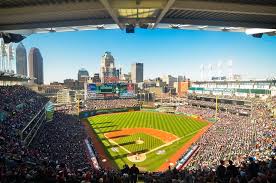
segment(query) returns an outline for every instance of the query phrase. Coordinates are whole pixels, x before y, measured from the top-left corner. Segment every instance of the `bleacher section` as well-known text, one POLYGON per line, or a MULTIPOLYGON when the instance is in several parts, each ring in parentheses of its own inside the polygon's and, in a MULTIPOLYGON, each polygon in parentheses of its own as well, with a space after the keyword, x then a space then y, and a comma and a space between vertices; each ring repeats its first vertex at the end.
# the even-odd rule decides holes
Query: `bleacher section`
POLYGON ((28 145, 31 141, 39 128, 45 120, 45 106, 48 101, 48 99, 27 88, 23 86, 16 85, 14 86, 0 86, 0 101, 1 105, 0 106, 1 120, 3 124, 12 125, 12 129, 9 130, 17 130, 17 134, 21 141, 28 145))
POLYGON ((199 81, 193 82, 188 92, 191 94, 195 94, 216 95, 231 96, 244 97, 255 97, 272 96, 276 96, 276 80, 271 80, 255 81, 251 80, 249 81, 199 81))

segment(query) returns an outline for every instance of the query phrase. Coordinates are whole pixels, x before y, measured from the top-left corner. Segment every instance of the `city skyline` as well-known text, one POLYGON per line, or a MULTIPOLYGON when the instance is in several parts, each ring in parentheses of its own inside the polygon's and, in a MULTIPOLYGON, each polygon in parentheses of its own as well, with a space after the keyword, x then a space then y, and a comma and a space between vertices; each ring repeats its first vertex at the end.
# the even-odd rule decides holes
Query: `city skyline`
POLYGON ((112 52, 118 68, 122 67, 122 73, 128 73, 131 69, 131 63, 140 62, 144 63, 144 79, 152 78, 168 74, 174 76, 183 75, 194 80, 200 80, 200 65, 203 64, 207 67, 210 63, 214 65, 220 62, 228 63, 229 59, 233 61, 233 74, 241 74, 248 77, 255 78, 266 78, 276 74, 273 69, 276 65, 275 59, 276 53, 272 50, 276 49, 276 37, 265 36, 261 39, 257 39, 242 33, 212 32, 204 31, 160 30, 146 30, 138 29, 135 34, 127 34, 119 30, 90 31, 40 34, 35 34, 22 41, 27 49, 34 46, 40 49, 44 59, 45 84, 53 81, 57 81, 61 82, 67 78, 77 79, 75 75, 80 68, 86 68, 91 75, 100 71, 100 61, 103 54, 107 51, 112 52))

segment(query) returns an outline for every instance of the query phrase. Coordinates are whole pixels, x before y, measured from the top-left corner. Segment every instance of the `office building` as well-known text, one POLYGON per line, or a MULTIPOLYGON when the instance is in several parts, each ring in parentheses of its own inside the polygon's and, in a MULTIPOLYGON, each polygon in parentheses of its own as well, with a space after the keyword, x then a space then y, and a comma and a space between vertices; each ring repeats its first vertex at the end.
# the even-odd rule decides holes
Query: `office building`
POLYGON ((21 41, 20 45, 19 43, 16 49, 16 72, 17 74, 26 76, 28 75, 27 72, 27 54, 26 50, 24 46, 21 41))
POLYGON ((78 73, 78 81, 84 82, 85 81, 88 79, 89 75, 88 71, 85 69, 83 68, 79 70, 78 73))
POLYGON ((62 89, 58 91, 57 94, 57 103, 60 104, 68 104, 72 102, 75 102, 76 91, 68 89, 62 89))
POLYGON ((43 73, 43 59, 40 52, 38 48, 34 48, 34 47, 30 50, 28 58, 29 62, 29 77, 31 78, 31 82, 34 83, 39 84, 43 84, 44 80, 43 73))
POLYGON ((105 83, 106 82, 114 82, 118 81, 119 77, 118 75, 118 71, 116 69, 115 65, 114 58, 111 54, 111 52, 105 52, 105 54, 103 55, 101 60, 100 75, 101 82, 105 83))
POLYGON ((95 73, 92 79, 93 83, 100 83, 101 81, 99 73, 95 73))
POLYGON ((166 83, 169 87, 173 87, 175 81, 176 82, 177 82, 177 78, 174 77, 170 75, 164 75, 162 79, 164 83, 165 81, 166 83))
POLYGON ((131 65, 131 79, 133 83, 138 83, 143 82, 143 63, 135 63, 131 65))

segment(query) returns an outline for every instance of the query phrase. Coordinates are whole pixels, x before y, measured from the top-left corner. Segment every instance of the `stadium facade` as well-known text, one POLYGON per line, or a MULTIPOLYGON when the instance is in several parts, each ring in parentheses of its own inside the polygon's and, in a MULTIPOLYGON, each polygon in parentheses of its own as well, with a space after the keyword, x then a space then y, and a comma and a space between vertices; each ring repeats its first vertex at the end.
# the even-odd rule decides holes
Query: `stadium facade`
POLYGON ((32 79, 31 82, 34 83, 38 84, 42 84, 44 83, 43 68, 43 59, 40 52, 38 48, 32 47, 29 53, 29 75, 32 79))
POLYGON ((219 95, 230 96, 251 97, 273 96, 276 96, 276 80, 248 80, 246 81, 196 81, 192 83, 190 89, 189 87, 188 93, 193 94, 219 95))
POLYGON ((16 72, 17 74, 27 76, 27 53, 25 47, 21 41, 20 45, 19 43, 16 49, 16 72))

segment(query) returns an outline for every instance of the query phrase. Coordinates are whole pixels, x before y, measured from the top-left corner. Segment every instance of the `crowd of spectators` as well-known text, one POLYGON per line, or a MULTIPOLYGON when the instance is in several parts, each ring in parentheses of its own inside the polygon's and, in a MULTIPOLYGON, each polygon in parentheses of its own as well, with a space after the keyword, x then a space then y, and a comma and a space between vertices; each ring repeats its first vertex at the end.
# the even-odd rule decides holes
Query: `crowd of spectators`
MULTIPOLYGON (((219 110, 228 111, 228 112, 236 114, 236 113, 245 114, 250 114, 251 109, 250 106, 246 106, 233 104, 222 103, 218 103, 218 108, 219 110)), ((187 100, 187 103, 190 105, 197 106, 201 106, 210 108, 215 109, 216 107, 216 103, 211 101, 193 100, 187 100)))
POLYGON ((200 108, 196 106, 188 105, 184 105, 186 106, 178 106, 175 111, 175 112, 187 114, 192 114, 197 115, 203 118, 203 119, 207 119, 215 117, 215 110, 203 108, 200 108))
POLYGON ((8 122, 12 127, 17 129, 20 130, 26 126, 26 125, 43 106, 48 102, 47 98, 23 86, 17 85, 15 86, 0 86, 0 112, 2 117, 1 117, 0 121, 3 121, 4 123, 8 122))
MULTIPOLYGON (((199 145, 200 149, 190 162, 190 166, 194 166, 195 168, 210 167, 214 167, 219 163, 221 159, 231 159, 237 165, 241 165, 247 157, 251 156, 262 161, 267 161, 276 149, 276 124, 275 119, 271 118, 270 110, 266 104, 260 101, 258 102, 255 101, 252 107, 252 115, 248 116, 242 116, 220 111, 217 116, 218 118, 217 122, 212 125, 196 144, 199 145)), ((215 110, 186 105, 188 106, 179 106, 176 111, 185 113, 198 115, 206 119, 215 117, 215 110)))
POLYGON ((139 103, 137 99, 113 99, 103 100, 96 99, 92 100, 88 100, 85 102, 85 106, 84 110, 102 109, 107 109, 122 108, 135 107, 139 106, 139 103))
MULTIPOLYGON (((231 95, 222 95, 224 96, 220 96, 217 98, 222 99, 238 100, 250 101, 254 101, 256 99, 255 97, 251 97, 250 95, 243 96, 231 95)), ((193 97, 207 97, 215 99, 217 97, 212 94, 192 94, 188 96, 193 97)))
POLYGON ((84 127, 78 119, 74 116, 63 113, 57 112, 54 116, 53 120, 49 122, 45 123, 45 124, 40 130, 37 135, 32 142, 31 147, 39 151, 41 156, 54 161, 61 162, 67 165, 67 168, 72 169, 76 168, 77 169, 81 169, 87 167, 87 161, 84 156, 86 152, 85 151, 86 147, 85 146, 84 141, 87 137, 84 127))

